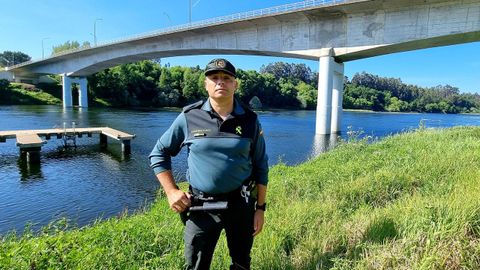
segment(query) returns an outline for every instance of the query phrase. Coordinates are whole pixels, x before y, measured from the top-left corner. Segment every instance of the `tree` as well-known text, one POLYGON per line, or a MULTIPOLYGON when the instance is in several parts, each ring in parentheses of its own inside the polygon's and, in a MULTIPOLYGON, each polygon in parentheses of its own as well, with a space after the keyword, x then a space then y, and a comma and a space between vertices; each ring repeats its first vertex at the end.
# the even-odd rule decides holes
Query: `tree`
POLYGON ((302 81, 306 83, 310 83, 315 80, 315 75, 307 65, 303 64, 299 64, 279 62, 274 62, 276 63, 271 63, 266 66, 264 64, 260 69, 260 73, 264 74, 265 73, 269 73, 274 75, 277 80, 282 78, 292 80, 295 84, 302 81))
POLYGON ((11 51, 5 51, 2 53, 0 53, 0 65, 3 66, 10 66, 18 64, 32 60, 30 56, 24 53, 19 51, 15 52, 11 51))
POLYGON ((9 88, 10 84, 10 82, 8 80, 4 79, 0 79, 0 91, 7 90, 9 88))
POLYGON ((184 77, 183 79, 184 83, 182 91, 183 95, 187 104, 201 99, 205 97, 206 96, 206 92, 203 88, 199 88, 199 84, 198 83, 199 79, 201 76, 201 71, 190 68, 187 68, 184 73, 184 77))
POLYGON ((237 96, 245 103, 249 102, 253 96, 256 96, 258 91, 261 87, 259 84, 261 83, 260 76, 258 72, 252 70, 244 71, 240 69, 237 72, 237 78, 239 82, 238 88, 236 92, 237 96))
POLYGON ((280 88, 279 91, 280 95, 278 98, 279 104, 281 107, 294 108, 298 108, 300 104, 298 103, 300 103, 297 98, 297 94, 298 92, 293 83, 287 80, 281 79, 279 83, 280 88))
POLYGON ((396 97, 391 97, 388 102, 388 104, 386 108, 384 108, 388 111, 393 112, 402 112, 407 111, 409 110, 409 106, 408 102, 407 102, 400 100, 396 97))
POLYGON ((301 108, 306 109, 312 109, 316 107, 317 91, 315 88, 310 85, 305 83, 306 82, 300 82, 296 87, 298 94, 297 98, 300 102, 301 106, 301 108))
POLYGON ((81 46, 78 41, 66 41, 65 43, 55 46, 52 47, 52 55, 58 54, 58 53, 71 50, 82 48, 90 48, 91 46, 89 42, 87 41, 83 42, 81 46))

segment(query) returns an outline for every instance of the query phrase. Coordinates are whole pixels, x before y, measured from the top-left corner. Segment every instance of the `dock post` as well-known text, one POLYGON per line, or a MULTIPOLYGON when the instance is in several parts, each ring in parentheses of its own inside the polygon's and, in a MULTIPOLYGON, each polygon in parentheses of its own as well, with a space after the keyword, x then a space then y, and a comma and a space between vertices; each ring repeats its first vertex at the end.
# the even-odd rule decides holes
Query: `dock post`
POLYGON ((101 134, 100 135, 100 145, 103 146, 107 146, 108 141, 107 139, 107 135, 101 134))
POLYGON ((20 154, 22 158, 25 157, 26 157, 27 163, 34 164, 36 164, 40 163, 40 155, 41 147, 31 147, 27 148, 20 148, 20 154))
POLYGON ((129 140, 122 140, 122 150, 123 154, 130 154, 131 152, 131 141, 129 140))

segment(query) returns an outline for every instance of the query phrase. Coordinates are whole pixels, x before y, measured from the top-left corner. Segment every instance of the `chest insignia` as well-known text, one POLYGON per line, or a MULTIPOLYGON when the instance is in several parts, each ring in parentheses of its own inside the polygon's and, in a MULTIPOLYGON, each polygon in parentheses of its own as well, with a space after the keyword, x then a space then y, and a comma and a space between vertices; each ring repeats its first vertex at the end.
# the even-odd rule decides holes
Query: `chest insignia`
POLYGON ((242 135, 242 127, 241 126, 237 126, 235 129, 235 133, 238 135, 242 135))

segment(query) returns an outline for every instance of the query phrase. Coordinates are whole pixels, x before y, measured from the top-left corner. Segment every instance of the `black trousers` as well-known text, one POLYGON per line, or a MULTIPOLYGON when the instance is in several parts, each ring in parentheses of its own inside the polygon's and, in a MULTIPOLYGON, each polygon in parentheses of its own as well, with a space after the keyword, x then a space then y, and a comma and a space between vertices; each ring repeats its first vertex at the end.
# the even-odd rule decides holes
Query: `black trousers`
POLYGON ((184 237, 185 247, 186 269, 193 269, 198 270, 209 269, 212 259, 215 247, 223 228, 225 231, 230 255, 232 262, 230 269, 250 269, 250 253, 253 243, 253 231, 254 203, 251 198, 248 203, 240 196, 229 199, 228 209, 224 210, 204 211, 194 211, 190 212, 185 227, 184 237))

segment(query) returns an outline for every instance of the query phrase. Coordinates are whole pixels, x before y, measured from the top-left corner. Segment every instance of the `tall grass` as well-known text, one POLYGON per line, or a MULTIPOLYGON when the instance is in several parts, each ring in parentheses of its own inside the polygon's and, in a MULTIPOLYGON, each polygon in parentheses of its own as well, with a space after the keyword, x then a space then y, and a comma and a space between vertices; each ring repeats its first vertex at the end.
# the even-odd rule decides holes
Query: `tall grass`
MULTIPOLYGON (((357 141, 342 144, 333 151, 294 167, 281 164, 271 168, 268 199, 269 203, 264 231, 256 238, 252 254, 254 269, 480 269, 480 128, 460 127, 459 128, 432 130, 424 129, 387 138, 374 144, 357 141)), ((133 215, 125 215, 78 229, 69 229, 68 222, 55 222, 37 235, 27 232, 20 238, 11 233, 0 241, 0 269, 181 269, 183 262, 182 226, 178 217, 170 212, 164 199, 160 194, 158 200, 148 209, 133 215)), ((211 269, 228 269, 229 258, 225 238, 221 237, 211 269)))

